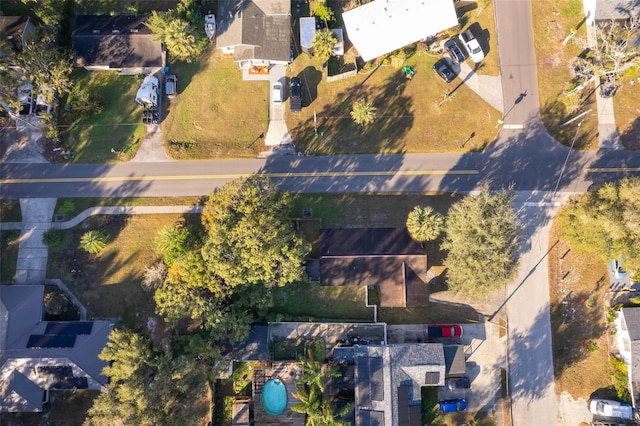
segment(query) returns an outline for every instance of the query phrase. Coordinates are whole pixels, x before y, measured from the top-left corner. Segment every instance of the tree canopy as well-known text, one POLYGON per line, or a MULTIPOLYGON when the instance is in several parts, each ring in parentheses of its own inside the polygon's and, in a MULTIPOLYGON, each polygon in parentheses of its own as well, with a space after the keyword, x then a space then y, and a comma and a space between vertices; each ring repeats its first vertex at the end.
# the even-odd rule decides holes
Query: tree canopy
POLYGON ((623 258, 627 269, 637 269, 640 265, 640 178, 634 177, 621 180, 616 183, 608 183, 592 190, 580 197, 571 199, 566 208, 560 213, 559 218, 563 225, 563 231, 572 246, 584 253, 588 253, 600 258, 605 261, 611 258, 623 258))
POLYGON ((201 324, 213 340, 225 340, 240 341, 247 337, 250 323, 265 315, 272 304, 271 288, 288 284, 302 279, 304 271, 302 261, 311 248, 296 233, 292 222, 286 217, 290 196, 274 188, 266 178, 253 177, 243 180, 233 181, 212 193, 203 210, 202 219, 206 233, 203 244, 174 260, 169 268, 166 280, 154 295, 158 311, 170 322, 175 323, 183 318, 189 318, 201 324))
POLYGON ((350 114, 354 122, 362 126, 372 124, 375 120, 376 115, 375 114, 376 109, 373 104, 365 99, 361 99, 353 104, 352 110, 350 114))
POLYGON ((102 370, 110 381, 97 398, 89 410, 85 425, 92 426, 104 426, 118 424, 159 425, 197 424, 202 422, 203 413, 192 408, 193 401, 206 391, 206 385, 201 374, 195 371, 193 360, 183 356, 172 357, 166 354, 154 352, 150 340, 136 333, 116 329, 111 332, 109 342, 99 357, 110 364, 102 370))
POLYGON ((502 288, 513 276, 517 268, 520 229, 516 219, 516 214, 511 205, 514 195, 512 190, 502 190, 492 194, 485 187, 477 197, 468 197, 454 204, 447 215, 446 224, 446 236, 441 248, 449 251, 444 263, 447 269, 447 284, 452 291, 481 295, 491 290, 502 288))
POLYGON ((444 217, 437 212, 430 206, 415 206, 413 210, 409 214, 406 223, 407 228, 412 238, 419 242, 423 242, 435 240, 441 233, 444 227, 444 217))
POLYGON ((314 55, 324 64, 334 55, 333 47, 338 43, 338 38, 329 28, 324 28, 317 31, 316 32, 312 43, 314 55))
POLYGON ((210 42, 204 30, 204 19, 196 13, 197 7, 193 0, 181 0, 176 9, 172 9, 164 13, 159 13, 154 10, 145 24, 154 34, 155 37, 166 45, 168 51, 177 58, 189 62, 193 62, 197 60, 210 42))

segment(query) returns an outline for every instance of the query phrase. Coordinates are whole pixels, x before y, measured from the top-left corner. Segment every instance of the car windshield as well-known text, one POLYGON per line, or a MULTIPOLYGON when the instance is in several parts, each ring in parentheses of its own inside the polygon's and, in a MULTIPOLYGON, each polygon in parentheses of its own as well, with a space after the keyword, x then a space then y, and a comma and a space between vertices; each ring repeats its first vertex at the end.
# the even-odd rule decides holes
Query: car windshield
POLYGON ((604 412, 604 409, 606 405, 604 402, 600 401, 598 401, 596 406, 596 410, 601 413, 604 412))
POLYGON ((472 52, 475 54, 476 54, 481 52, 481 48, 479 47, 475 47, 477 48, 474 48, 472 52))

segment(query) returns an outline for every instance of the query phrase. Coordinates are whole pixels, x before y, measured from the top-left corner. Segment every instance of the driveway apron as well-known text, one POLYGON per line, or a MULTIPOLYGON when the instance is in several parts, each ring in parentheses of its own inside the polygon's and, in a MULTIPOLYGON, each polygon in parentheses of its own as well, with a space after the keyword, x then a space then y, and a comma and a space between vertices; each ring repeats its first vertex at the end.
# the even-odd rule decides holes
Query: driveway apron
POLYGON ((43 244, 42 239, 44 232, 50 229, 52 225, 52 219, 57 199, 55 198, 28 198, 20 200, 22 216, 22 230, 19 244, 15 283, 18 284, 35 284, 39 285, 43 284, 46 274, 48 252, 48 248, 43 244))

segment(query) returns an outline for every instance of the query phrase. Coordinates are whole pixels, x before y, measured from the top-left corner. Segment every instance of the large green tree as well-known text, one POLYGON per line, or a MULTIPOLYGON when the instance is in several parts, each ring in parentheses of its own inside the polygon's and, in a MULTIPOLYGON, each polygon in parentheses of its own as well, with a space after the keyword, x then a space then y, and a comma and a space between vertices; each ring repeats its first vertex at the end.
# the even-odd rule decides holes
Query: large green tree
POLYGON ((339 411, 334 411, 328 394, 325 392, 326 384, 331 378, 340 376, 340 374, 335 366, 331 365, 327 365, 324 369, 320 363, 304 358, 301 362, 303 373, 300 379, 295 382, 296 392, 294 395, 299 401, 299 403, 292 405, 291 409, 296 412, 306 414, 306 425, 311 426, 342 426, 348 424, 337 419, 349 411, 349 407, 345 406, 339 411))
POLYGON ((573 247, 583 252, 598 257, 604 261, 611 258, 618 258, 623 259, 627 269, 640 269, 640 178, 635 177, 622 180, 616 183, 608 183, 592 190, 582 196, 571 199, 566 208, 558 215, 563 226, 563 232, 573 247))
POLYGON ((458 202, 451 207, 446 220, 446 236, 441 247, 449 252, 443 264, 447 267, 447 284, 451 290, 476 295, 483 295, 492 290, 500 289, 513 277, 517 267, 520 229, 515 212, 511 205, 515 193, 510 190, 501 190, 491 194, 486 187, 476 196, 470 196, 458 202))
POLYGON ((189 62, 193 62, 197 60, 210 42, 204 30, 204 20, 196 12, 197 6, 193 0, 181 0, 176 9, 172 9, 164 13, 159 13, 154 10, 145 24, 154 34, 157 39, 165 44, 169 52, 177 58, 189 62))
POLYGON ((202 218, 206 233, 202 247, 191 251, 174 262, 169 269, 167 278, 162 286, 156 290, 154 297, 159 311, 169 322, 174 323, 184 318, 190 318, 207 330, 212 339, 240 341, 247 337, 250 323, 266 314, 272 303, 271 289, 275 286, 282 286, 302 279, 304 271, 302 261, 311 248, 296 234, 293 224, 287 217, 286 213, 289 209, 290 196, 274 188, 266 178, 252 177, 232 182, 217 190, 211 195, 204 208, 202 218))
POLYGON ((100 426, 119 424, 160 425, 197 424, 202 422, 202 413, 192 409, 192 402, 202 394, 206 385, 201 376, 194 368, 193 359, 183 356, 174 356, 154 351, 149 339, 133 332, 115 329, 110 335, 110 340, 99 357, 110 364, 102 370, 109 379, 109 383, 97 398, 89 411, 85 424, 100 426))
POLYGON ((364 126, 371 124, 375 121, 376 115, 375 113, 376 109, 373 105, 373 103, 366 100, 367 99, 362 99, 357 101, 353 105, 352 110, 350 114, 355 123, 364 126))

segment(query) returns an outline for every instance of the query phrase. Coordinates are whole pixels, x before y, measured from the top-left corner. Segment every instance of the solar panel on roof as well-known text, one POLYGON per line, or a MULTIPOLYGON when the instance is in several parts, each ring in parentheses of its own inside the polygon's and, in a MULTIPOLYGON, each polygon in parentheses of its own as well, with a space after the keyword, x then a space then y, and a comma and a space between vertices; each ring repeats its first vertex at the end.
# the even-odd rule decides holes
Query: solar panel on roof
POLYGON ((60 335, 68 335, 89 334, 92 332, 93 322, 85 321, 75 321, 73 322, 49 322, 46 327, 45 334, 60 335))
POLYGON ((74 346, 76 337, 75 335, 30 335, 29 339, 27 343, 27 348, 69 348, 74 346))

